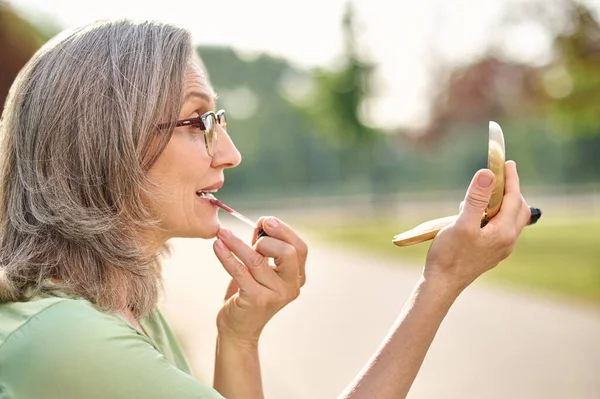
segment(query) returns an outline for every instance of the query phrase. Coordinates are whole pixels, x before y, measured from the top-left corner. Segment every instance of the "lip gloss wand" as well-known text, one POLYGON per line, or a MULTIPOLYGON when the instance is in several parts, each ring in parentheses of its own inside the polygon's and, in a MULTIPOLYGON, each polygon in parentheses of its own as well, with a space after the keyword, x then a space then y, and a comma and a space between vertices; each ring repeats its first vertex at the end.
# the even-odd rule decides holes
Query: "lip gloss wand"
MULTIPOLYGON (((213 204, 224 210, 241 221, 247 224, 253 228, 257 228, 257 224, 247 217, 236 211, 232 208, 224 204, 212 195, 211 194, 209 201, 213 204)), ((257 235, 257 239, 263 237, 268 236, 264 230, 260 226, 257 235)))

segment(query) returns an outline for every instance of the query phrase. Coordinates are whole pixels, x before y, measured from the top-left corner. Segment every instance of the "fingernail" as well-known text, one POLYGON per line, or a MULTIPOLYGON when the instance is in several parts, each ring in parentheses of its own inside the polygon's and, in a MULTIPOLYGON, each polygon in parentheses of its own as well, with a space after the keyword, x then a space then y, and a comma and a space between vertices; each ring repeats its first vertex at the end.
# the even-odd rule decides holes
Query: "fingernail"
POLYGON ((219 239, 218 238, 215 242, 215 246, 219 249, 224 249, 224 245, 222 241, 219 239))
POLYGON ((477 185, 481 188, 486 188, 490 186, 493 180, 493 176, 487 173, 483 173, 478 176, 477 181, 477 185))
POLYGON ((273 229, 277 228, 279 224, 277 220, 273 218, 268 218, 265 223, 267 224, 267 226, 273 229))
POLYGON ((225 228, 221 228, 218 233, 217 236, 220 238, 227 238, 231 236, 231 232, 227 229, 225 228))
POLYGON ((531 216, 528 224, 530 225, 534 224, 539 220, 542 215, 542 213, 541 209, 530 206, 529 207, 531 214, 531 216))

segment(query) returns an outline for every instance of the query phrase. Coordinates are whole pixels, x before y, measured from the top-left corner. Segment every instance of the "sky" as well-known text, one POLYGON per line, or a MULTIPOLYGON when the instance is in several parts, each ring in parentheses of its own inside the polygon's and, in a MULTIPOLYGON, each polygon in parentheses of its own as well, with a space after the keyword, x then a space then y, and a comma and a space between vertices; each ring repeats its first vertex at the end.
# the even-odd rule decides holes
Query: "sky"
MULTIPOLYGON (((378 65, 375 90, 376 96, 370 106, 373 125, 390 128, 399 125, 413 127, 421 126, 426 122, 428 89, 431 84, 429 71, 441 60, 463 62, 479 54, 489 41, 493 40, 505 43, 507 52, 517 59, 534 62, 548 58, 549 36, 533 24, 526 24, 508 32, 499 28, 500 20, 508 8, 529 0, 497 0, 493 1, 471 0, 422 0, 414 1, 392 0, 354 0, 361 32, 359 39, 363 54, 378 65)), ((251 1, 237 0, 171 0, 167 1, 109 0, 86 2, 79 0, 8 0, 14 7, 38 18, 49 17, 66 29, 100 19, 113 18, 156 19, 172 23, 190 30, 195 44, 215 44, 232 46, 242 54, 250 57, 258 51, 287 58, 300 67, 328 66, 334 64, 342 49, 341 20, 346 0, 255 0, 251 1)))

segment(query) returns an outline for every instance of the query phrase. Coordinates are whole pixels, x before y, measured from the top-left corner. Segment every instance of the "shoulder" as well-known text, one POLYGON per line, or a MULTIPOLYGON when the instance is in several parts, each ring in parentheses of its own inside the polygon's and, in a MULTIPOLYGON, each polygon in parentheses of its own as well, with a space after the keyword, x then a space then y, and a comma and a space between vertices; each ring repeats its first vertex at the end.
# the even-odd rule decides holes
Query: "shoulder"
POLYGON ((191 370, 184 353, 175 334, 174 334, 159 308, 155 308, 155 310, 147 317, 141 321, 141 325, 150 338, 155 347, 173 364, 186 373, 191 374, 191 370))
POLYGON ((14 304, 9 311, 3 306, 0 310, 0 322, 6 314, 30 316, 0 342, 0 390, 9 388, 23 397, 69 398, 84 397, 91 399, 106 397, 118 398, 133 397, 158 398, 176 397, 181 398, 220 398, 218 394, 169 362, 147 337, 142 335, 118 318, 95 309, 92 304, 85 300, 59 299, 33 310, 16 309, 14 304))
POLYGON ((77 345, 92 341, 107 339, 116 335, 130 335, 134 330, 116 317, 99 311, 88 301, 81 299, 72 299, 53 297, 48 297, 27 302, 4 304, 0 307, 0 320, 10 319, 8 324, 0 331, 0 356, 7 348, 22 347, 40 349, 40 352, 28 351, 34 355, 44 352, 65 349, 71 350, 77 345))
POLYGON ((125 351, 151 345, 148 339, 134 332, 132 328, 114 316, 99 311, 87 300, 56 298, 46 298, 34 301, 11 304, 0 310, 0 320, 11 315, 11 326, 3 332, 4 336, 0 342, 0 375, 5 364, 19 363, 31 365, 49 366, 58 363, 75 365, 82 362, 89 363, 92 358, 97 362, 109 354, 111 348, 125 351))
POLYGON ((65 301, 65 298, 47 296, 49 297, 37 298, 33 300, 25 302, 12 302, 0 303, 0 346, 16 332, 39 314, 59 303, 65 301))

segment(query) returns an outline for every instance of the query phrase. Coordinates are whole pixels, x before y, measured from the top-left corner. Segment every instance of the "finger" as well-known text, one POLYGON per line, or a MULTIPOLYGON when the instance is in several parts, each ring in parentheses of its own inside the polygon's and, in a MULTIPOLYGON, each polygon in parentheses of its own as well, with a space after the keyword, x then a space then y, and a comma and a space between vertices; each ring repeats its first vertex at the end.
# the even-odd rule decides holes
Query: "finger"
POLYGON ((256 242, 261 238, 270 236, 267 232, 265 224, 266 220, 270 218, 269 216, 262 216, 257 220, 257 225, 254 230, 253 236, 256 237, 255 243, 256 242))
POLYGON ((513 226, 517 225, 517 231, 520 231, 518 226, 520 219, 519 217, 527 206, 520 192, 520 187, 518 174, 516 169, 516 165, 512 160, 505 163, 505 192, 500 210, 494 219, 495 223, 506 226, 513 226))
POLYGON ((305 270, 308 251, 308 246, 300 236, 287 224, 275 217, 266 217, 259 220, 266 232, 271 237, 276 238, 288 243, 294 247, 298 258, 298 262, 299 266, 298 275, 301 281, 301 285, 305 284, 306 278, 305 270))
POLYGON ((505 193, 507 194, 511 193, 520 194, 520 184, 516 164, 514 161, 510 160, 505 162, 505 193))
POLYGON ((461 212, 464 206, 465 201, 464 200, 462 201, 461 202, 459 206, 459 213, 461 212))
POLYGON ((257 222, 257 226, 254 228, 251 241, 251 245, 254 246, 254 245, 260 237, 258 237, 258 233, 261 228, 259 227, 260 223, 261 222, 257 222))
POLYGON ((522 201, 521 210, 519 213, 517 221, 516 232, 517 230, 517 236, 519 235, 524 227, 528 225, 531 219, 532 215, 530 208, 524 198, 522 196, 522 201))
POLYGON ((264 217, 262 217, 257 221, 257 224, 254 228, 251 243, 251 245, 254 245, 260 238, 268 236, 268 235, 262 226, 264 217))
POLYGON ((495 177, 492 171, 488 169, 481 169, 476 173, 471 182, 465 197, 464 204, 456 222, 456 224, 463 224, 472 228, 480 228, 482 216, 485 211, 491 197, 495 177))
POLYGON ((241 290, 250 291, 255 291, 259 289, 260 285, 253 277, 246 266, 240 262, 220 239, 217 239, 213 244, 213 249, 217 257, 227 272, 232 278, 235 283, 241 290))
POLYGON ((217 235, 231 252, 246 266, 256 281, 257 281, 262 285, 271 289, 276 289, 279 283, 279 278, 273 268, 269 266, 265 258, 233 234, 229 229, 221 228, 217 235))
POLYGON ((525 199, 522 197, 522 208, 520 213, 518 217, 517 228, 517 233, 520 234, 523 228, 530 225, 535 224, 540 217, 541 217, 542 213, 541 209, 528 205, 525 199))
POLYGON ((256 246, 256 250, 262 255, 268 257, 273 258, 276 268, 277 274, 286 282, 294 285, 298 284, 299 270, 299 264, 297 252, 294 246, 281 240, 272 237, 268 237, 259 241, 256 246))

